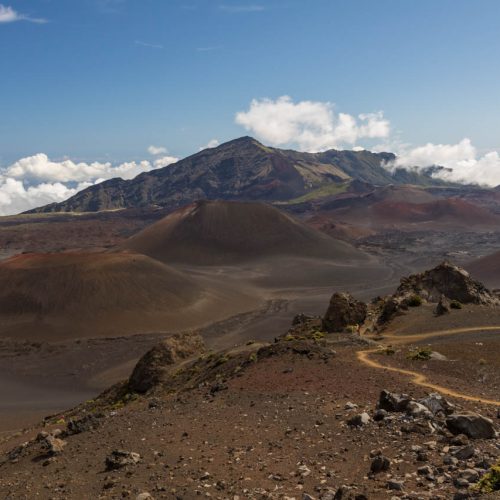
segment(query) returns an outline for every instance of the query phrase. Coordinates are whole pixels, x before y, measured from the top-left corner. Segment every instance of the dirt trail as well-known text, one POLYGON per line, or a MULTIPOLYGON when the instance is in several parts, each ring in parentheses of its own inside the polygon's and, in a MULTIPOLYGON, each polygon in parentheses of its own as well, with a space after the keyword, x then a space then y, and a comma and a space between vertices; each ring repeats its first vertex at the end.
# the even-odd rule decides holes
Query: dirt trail
MULTIPOLYGON (((372 368, 386 370, 399 373, 411 377, 413 383, 417 385, 431 389, 445 395, 462 399, 474 402, 488 404, 500 407, 500 401, 473 396, 458 392, 440 385, 434 384, 428 380, 427 376, 417 372, 401 368, 386 366, 370 358, 370 355, 380 350, 378 349, 370 349, 357 352, 357 357, 360 362, 372 368)), ((500 331, 500 326, 484 326, 482 327, 459 328, 423 333, 424 334, 406 335, 402 336, 394 332, 384 335, 384 339, 391 339, 394 344, 407 344, 415 341, 426 340, 437 337, 449 335, 486 331, 500 331)))

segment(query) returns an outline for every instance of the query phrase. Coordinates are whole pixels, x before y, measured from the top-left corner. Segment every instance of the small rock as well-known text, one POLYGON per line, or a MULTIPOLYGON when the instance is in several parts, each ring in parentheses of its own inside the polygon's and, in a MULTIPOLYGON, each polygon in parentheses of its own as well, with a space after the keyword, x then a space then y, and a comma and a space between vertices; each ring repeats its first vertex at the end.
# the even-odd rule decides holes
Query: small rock
POLYGON ((114 450, 106 459, 106 469, 111 470, 118 469, 130 465, 134 465, 138 463, 141 458, 138 453, 121 450, 114 450))
POLYGON ((374 414, 373 416, 373 420, 376 421, 381 421, 385 419, 387 417, 388 413, 386 410, 382 409, 377 409, 374 414))
POLYGON ((390 392, 384 389, 379 396, 379 400, 377 406, 378 409, 382 409, 391 412, 402 412, 406 411, 406 407, 411 400, 407 395, 401 395, 390 392))
POLYGON ((136 500, 154 500, 151 494, 147 492, 142 492, 136 496, 136 500))
POLYGON ((453 455, 454 457, 459 460, 466 460, 474 456, 475 452, 475 448, 470 444, 453 451, 453 455))
POLYGON ((404 488, 404 481, 392 479, 387 482, 387 487, 389 490, 402 491, 404 488))
POLYGON ((354 416, 350 418, 347 422, 348 425, 352 427, 361 427, 368 424, 369 423, 371 419, 369 415, 365 412, 362 413, 354 416))
POLYGON ((370 468, 370 472, 374 474, 389 470, 391 464, 390 459, 385 456, 381 454, 379 455, 374 457, 371 462, 370 468))

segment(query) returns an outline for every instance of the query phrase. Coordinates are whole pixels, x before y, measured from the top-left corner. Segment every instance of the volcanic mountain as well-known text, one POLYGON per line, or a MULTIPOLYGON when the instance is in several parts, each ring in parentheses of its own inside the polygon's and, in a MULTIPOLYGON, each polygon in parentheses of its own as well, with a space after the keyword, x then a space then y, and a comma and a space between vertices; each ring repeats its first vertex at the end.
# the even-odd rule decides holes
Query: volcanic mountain
POLYGON ((251 200, 273 201, 294 199, 319 189, 328 189, 343 186, 354 180, 381 185, 396 183, 410 183, 426 185, 438 185, 443 183, 429 176, 403 170, 389 172, 383 165, 396 157, 390 153, 372 153, 368 151, 341 151, 333 150, 312 154, 266 147, 251 137, 242 137, 213 148, 206 149, 169 166, 141 174, 132 180, 112 179, 85 189, 62 203, 55 203, 33 210, 33 212, 78 212, 107 210, 136 207, 159 206, 174 209, 200 199, 251 200))
POLYGON ((145 229, 125 242, 121 248, 144 254, 166 263, 175 262, 200 265, 229 264, 277 256, 316 257, 342 261, 366 260, 366 256, 348 244, 334 239, 307 226, 292 217, 265 203, 256 202, 199 201, 176 211, 145 229))
POLYGON ((22 254, 0 262, 0 337, 50 339, 123 335, 133 333, 190 327, 185 318, 202 316, 204 310, 210 307, 217 311, 216 303, 227 301, 227 296, 219 297, 216 293, 205 289, 188 276, 146 256, 129 253, 76 253, 22 254))

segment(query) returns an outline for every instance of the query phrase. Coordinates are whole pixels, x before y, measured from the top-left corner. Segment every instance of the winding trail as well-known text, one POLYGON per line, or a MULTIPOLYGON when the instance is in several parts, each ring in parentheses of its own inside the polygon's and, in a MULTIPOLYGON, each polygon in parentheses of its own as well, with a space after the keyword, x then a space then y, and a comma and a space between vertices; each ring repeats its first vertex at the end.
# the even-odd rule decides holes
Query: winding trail
MULTIPOLYGON (((364 350, 357 352, 357 357, 360 362, 372 368, 386 370, 409 376, 414 384, 431 389, 445 395, 462 399, 473 402, 492 405, 500 407, 500 401, 473 396, 458 392, 446 387, 430 382, 426 375, 410 370, 385 365, 372 359, 370 355, 379 351, 379 347, 374 349, 364 350)), ((436 331, 419 334, 409 335, 399 335, 395 332, 384 335, 384 339, 391 339, 393 344, 402 345, 417 341, 426 340, 438 337, 459 334, 486 331, 496 331, 500 332, 500 326, 485 326, 481 327, 460 328, 436 331)))

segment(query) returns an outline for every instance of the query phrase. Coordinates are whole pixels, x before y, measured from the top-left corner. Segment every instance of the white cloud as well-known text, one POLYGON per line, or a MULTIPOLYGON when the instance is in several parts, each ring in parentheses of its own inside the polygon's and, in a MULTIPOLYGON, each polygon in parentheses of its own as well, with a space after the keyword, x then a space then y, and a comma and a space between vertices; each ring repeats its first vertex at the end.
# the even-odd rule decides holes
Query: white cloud
POLYGON ((214 148, 218 146, 220 143, 218 139, 211 139, 206 145, 199 148, 199 151, 210 148, 214 148))
POLYGON ((159 168, 167 166, 176 163, 179 159, 179 158, 171 156, 163 156, 154 160, 154 168, 159 168))
POLYGON ((26 21, 39 24, 43 24, 47 22, 47 19, 37 18, 31 17, 17 12, 11 7, 0 4, 0 23, 8 23, 20 21, 26 21))
POLYGON ((154 156, 162 154, 166 154, 168 152, 167 148, 160 146, 158 146, 150 145, 147 150, 150 154, 154 156))
POLYGON ((114 165, 108 162, 104 163, 97 162, 89 163, 82 162, 76 163, 71 160, 55 161, 50 160, 46 154, 41 153, 29 157, 23 158, 8 167, 0 169, 0 215, 6 215, 28 210, 32 208, 50 203, 63 201, 82 189, 111 178, 118 177, 125 179, 130 179, 141 173, 166 166, 179 160, 172 156, 157 157, 153 162, 145 160, 137 162, 133 161, 114 165))
POLYGON ((140 40, 135 40, 135 42, 134 43, 139 46, 155 49, 163 49, 164 47, 163 45, 156 43, 147 42, 140 40))
POLYGON ((466 138, 455 144, 437 144, 429 143, 423 146, 412 148, 407 146, 398 151, 396 161, 391 163, 388 168, 393 169, 398 167, 403 168, 416 168, 417 170, 431 166, 440 166, 446 168, 435 173, 434 176, 447 181, 492 186, 500 185, 500 154, 496 151, 492 151, 480 156, 470 139, 466 138))
POLYGON ((354 146, 359 139, 387 138, 390 133, 390 125, 381 112, 361 114, 357 117, 344 113, 335 114, 333 104, 328 102, 308 101, 293 102, 289 96, 282 96, 275 100, 269 99, 253 99, 247 111, 238 112, 235 118, 236 122, 268 144, 276 146, 292 146, 304 151, 315 152, 339 147, 343 145, 354 146))

